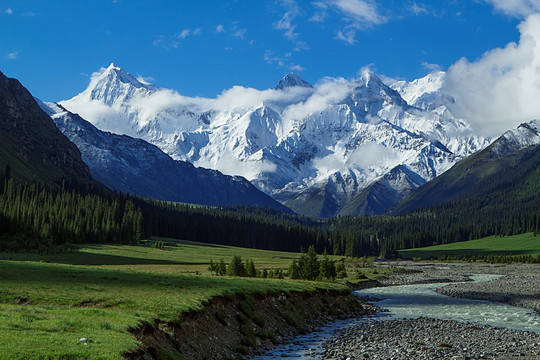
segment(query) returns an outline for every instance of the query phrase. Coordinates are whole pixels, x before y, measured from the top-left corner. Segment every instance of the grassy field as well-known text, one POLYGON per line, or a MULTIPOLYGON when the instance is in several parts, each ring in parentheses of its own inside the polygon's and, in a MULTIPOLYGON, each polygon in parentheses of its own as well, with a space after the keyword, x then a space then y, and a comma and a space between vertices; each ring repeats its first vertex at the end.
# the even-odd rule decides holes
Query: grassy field
POLYGON ((133 336, 125 330, 143 321, 150 321, 154 319, 173 320, 183 311, 200 308, 203 302, 215 296, 243 292, 248 293, 278 290, 309 290, 318 287, 343 287, 338 284, 281 280, 216 277, 209 274, 207 268, 210 259, 218 260, 222 258, 227 262, 235 254, 252 259, 258 268, 286 268, 298 254, 236 248, 183 241, 178 241, 173 245, 160 250, 151 247, 133 246, 97 245, 83 247, 73 254, 43 256, 11 253, 0 253, 0 359, 119 359, 122 352, 137 346, 133 336), (90 338, 93 342, 80 342, 80 338, 90 338))
POLYGON ((502 255, 508 256, 517 255, 531 255, 535 256, 540 255, 540 237, 536 237, 531 233, 505 237, 492 236, 481 239, 442 245, 413 249, 401 250, 399 252, 402 258, 420 258, 424 259, 437 258, 444 256, 479 256, 502 255))

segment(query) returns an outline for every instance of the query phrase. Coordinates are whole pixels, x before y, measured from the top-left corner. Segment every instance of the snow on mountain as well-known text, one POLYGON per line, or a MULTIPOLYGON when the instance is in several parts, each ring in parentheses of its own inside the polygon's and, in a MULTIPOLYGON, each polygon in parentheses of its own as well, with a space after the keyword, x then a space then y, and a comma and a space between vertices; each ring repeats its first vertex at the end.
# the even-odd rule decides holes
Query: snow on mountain
POLYGON ((176 161, 164 153, 157 147, 141 139, 101 131, 79 116, 68 111, 59 104, 42 102, 36 99, 41 108, 52 118, 59 130, 79 148, 83 160, 88 166, 96 179, 113 190, 163 200, 217 206, 243 205, 262 206, 290 212, 287 208, 256 188, 245 178, 238 176, 227 176, 215 170, 198 168, 187 162, 176 161))
POLYGON ((297 75, 287 74, 275 88, 266 90, 237 87, 224 91, 214 99, 183 97, 172 90, 160 89, 148 84, 137 83, 138 80, 113 65, 93 75, 89 88, 61 105, 74 112, 76 112, 103 130, 140 137, 156 145, 175 159, 214 169, 230 174, 243 175, 260 189, 300 213, 320 216, 334 216, 347 207, 349 213, 378 213, 402 198, 424 182, 432 179, 449 168, 457 161, 487 145, 487 140, 473 135, 470 127, 464 120, 454 118, 450 109, 445 105, 440 83, 444 80, 444 74, 436 74, 411 83, 401 83, 389 88, 373 73, 366 71, 358 79, 324 78, 312 87, 297 75), (363 204, 357 197, 376 187, 369 196, 377 198, 370 203, 380 202, 380 205, 367 209, 363 204), (361 209, 351 209, 350 203, 362 203, 361 209), (382 192, 393 192, 389 197, 382 192))
POLYGON ((501 157, 518 151, 534 145, 540 145, 540 120, 533 120, 529 122, 521 124, 515 129, 510 130, 506 132, 494 142, 491 148, 491 152, 493 156, 501 157))

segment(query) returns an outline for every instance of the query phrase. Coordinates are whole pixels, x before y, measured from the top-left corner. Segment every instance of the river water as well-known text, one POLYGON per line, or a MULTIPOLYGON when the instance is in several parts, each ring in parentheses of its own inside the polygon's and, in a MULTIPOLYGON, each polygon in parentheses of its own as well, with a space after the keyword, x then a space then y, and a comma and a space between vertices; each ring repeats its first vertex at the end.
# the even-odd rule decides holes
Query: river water
MULTIPOLYGON (((438 283, 436 284, 424 284, 393 286, 366 289, 354 292, 357 296, 371 298, 374 304, 389 311, 378 315, 381 319, 412 318, 425 317, 446 320, 455 320, 520 330, 526 330, 540 333, 540 318, 531 311, 501 303, 454 298, 436 293, 436 289, 447 285, 450 283, 438 283)), ((309 335, 296 337, 292 343, 275 348, 269 353, 254 359, 259 360, 266 360, 284 357, 291 359, 320 359, 319 354, 322 350, 320 344, 326 339, 333 335, 337 329, 355 324, 367 318, 359 318, 350 320, 332 323, 309 335)), ((475 281, 488 281, 500 277, 496 275, 476 275, 471 277, 475 281)))

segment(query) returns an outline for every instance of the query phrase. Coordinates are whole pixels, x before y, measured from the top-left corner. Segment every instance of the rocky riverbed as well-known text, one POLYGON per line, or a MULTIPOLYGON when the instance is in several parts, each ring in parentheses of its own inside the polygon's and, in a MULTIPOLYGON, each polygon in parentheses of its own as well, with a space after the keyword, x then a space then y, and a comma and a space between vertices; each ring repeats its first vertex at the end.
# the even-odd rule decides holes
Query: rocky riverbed
MULTIPOLYGON (((375 318, 369 319, 354 326, 340 330, 331 338, 325 341, 322 346, 323 350, 321 358, 326 359, 510 359, 540 359, 540 334, 448 320, 440 320, 424 318, 383 320, 375 318)), ((380 281, 383 286, 448 282, 463 282, 448 285, 436 291, 442 294, 462 298, 503 302, 533 310, 538 313, 540 309, 540 266, 536 265, 445 264, 412 263, 401 263, 397 266, 405 270, 396 272, 388 278, 380 281), (469 281, 472 274, 491 274, 502 275, 498 279, 482 282, 469 281)))
POLYGON ((519 357, 521 359, 540 359, 540 334, 463 323, 459 322, 420 318, 418 319, 405 319, 389 320, 371 319, 340 331, 334 336, 323 343, 322 359, 391 359, 396 360, 429 359, 507 359, 519 357))

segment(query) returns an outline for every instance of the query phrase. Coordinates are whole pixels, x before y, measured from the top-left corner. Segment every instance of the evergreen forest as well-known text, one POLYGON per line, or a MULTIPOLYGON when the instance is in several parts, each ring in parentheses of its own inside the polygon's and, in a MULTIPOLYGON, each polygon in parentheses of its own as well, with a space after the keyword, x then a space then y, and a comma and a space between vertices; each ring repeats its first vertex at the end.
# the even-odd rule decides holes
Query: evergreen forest
MULTIPOLYGON (((523 184, 475 197, 469 197, 427 207, 395 217, 389 216, 359 217, 351 216, 332 219, 321 219, 285 214, 275 210, 242 206, 217 208, 188 205, 147 199, 100 190, 92 192, 66 186, 50 188, 35 181, 23 184, 13 181, 8 168, 0 174, 0 249, 12 251, 68 251, 73 244, 92 243, 112 243, 133 244, 153 236, 173 238, 217 244, 282 251, 306 251, 311 245, 321 255, 325 250, 331 254, 349 256, 395 256, 400 249, 463 241, 493 235, 510 235, 528 232, 540 233, 540 198, 535 188, 540 182, 540 172, 534 169, 524 179, 523 184)), ((498 179, 499 183, 504 184, 504 179, 498 179)))

